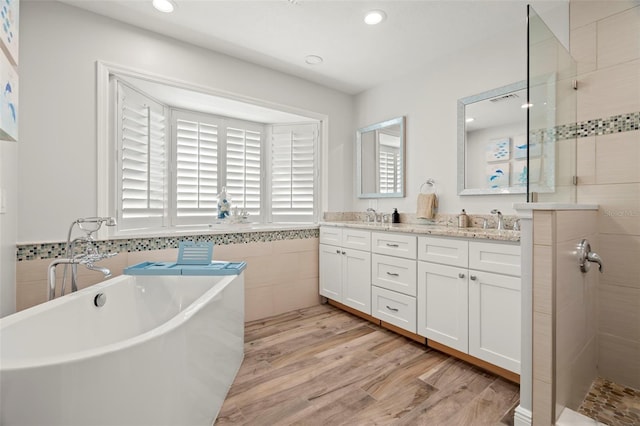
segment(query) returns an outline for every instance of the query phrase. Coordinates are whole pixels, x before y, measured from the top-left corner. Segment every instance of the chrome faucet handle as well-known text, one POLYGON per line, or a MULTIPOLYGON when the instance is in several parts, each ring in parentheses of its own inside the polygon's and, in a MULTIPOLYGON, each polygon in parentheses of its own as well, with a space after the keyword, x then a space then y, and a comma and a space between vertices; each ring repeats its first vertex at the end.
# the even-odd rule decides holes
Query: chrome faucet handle
POLYGON ((591 247, 589 241, 583 238, 577 248, 577 253, 581 272, 585 273, 589 271, 591 261, 598 264, 599 270, 603 274, 603 262, 601 257, 596 253, 591 251, 591 247))
POLYGON ((499 230, 503 230, 504 228, 503 216, 501 212, 499 210, 495 209, 494 208, 491 212, 491 214, 496 214, 498 218, 497 220, 497 224, 496 228, 499 230))

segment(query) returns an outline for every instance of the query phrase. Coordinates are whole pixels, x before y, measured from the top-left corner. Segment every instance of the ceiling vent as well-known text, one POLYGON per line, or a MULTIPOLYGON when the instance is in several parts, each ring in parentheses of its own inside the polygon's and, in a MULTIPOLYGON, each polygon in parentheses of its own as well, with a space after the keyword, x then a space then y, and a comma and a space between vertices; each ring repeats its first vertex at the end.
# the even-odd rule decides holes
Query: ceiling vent
POLYGON ((512 99, 516 99, 520 97, 518 95, 514 93, 511 93, 506 95, 490 99, 490 102, 494 102, 494 103, 506 101, 512 99))

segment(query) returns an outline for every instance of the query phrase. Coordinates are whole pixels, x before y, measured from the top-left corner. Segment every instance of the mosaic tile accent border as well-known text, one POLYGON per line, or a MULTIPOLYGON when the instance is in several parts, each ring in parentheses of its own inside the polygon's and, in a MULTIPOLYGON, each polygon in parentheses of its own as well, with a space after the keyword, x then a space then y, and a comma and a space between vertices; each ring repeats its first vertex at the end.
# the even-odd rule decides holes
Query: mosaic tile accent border
POLYGON ((552 132, 547 132, 546 135, 550 140, 561 140, 594 136, 600 136, 610 134, 640 130, 640 112, 635 112, 617 115, 606 118, 600 118, 581 122, 558 126, 554 128, 552 132))
MULTIPOLYGON (((104 240, 96 241, 100 252, 109 253, 135 252, 178 248, 180 241, 207 242, 212 242, 216 245, 243 244, 258 242, 266 242, 301 239, 319 238, 319 227, 310 229, 244 232, 232 233, 196 235, 144 238, 104 240)), ((26 244, 17 246, 17 261, 25 261, 43 259, 50 259, 64 257, 66 242, 58 243, 26 244)))

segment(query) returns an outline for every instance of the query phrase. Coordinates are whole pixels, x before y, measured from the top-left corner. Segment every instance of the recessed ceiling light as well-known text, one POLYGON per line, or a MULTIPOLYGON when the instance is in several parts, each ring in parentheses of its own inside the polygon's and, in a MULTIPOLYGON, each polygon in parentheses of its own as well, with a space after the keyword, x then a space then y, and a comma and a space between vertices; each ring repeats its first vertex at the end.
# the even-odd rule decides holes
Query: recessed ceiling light
POLYGON ((468 123, 473 122, 475 119, 473 117, 469 117, 465 119, 465 122, 468 123))
POLYGON ((366 24, 371 25, 375 25, 380 23, 386 19, 386 14, 384 11, 380 10, 375 10, 368 12, 365 16, 364 20, 366 24))
POLYGON ((317 55, 307 55, 305 58, 305 62, 310 65, 315 65, 319 64, 323 62, 323 58, 317 55))
POLYGON ((170 13, 174 11, 175 7, 175 3, 171 0, 153 0, 152 3, 154 7, 155 8, 159 11, 166 13, 170 13))
POLYGON ((525 109, 533 107, 533 104, 531 103, 524 103, 526 104, 522 104, 521 107, 523 109, 525 109))

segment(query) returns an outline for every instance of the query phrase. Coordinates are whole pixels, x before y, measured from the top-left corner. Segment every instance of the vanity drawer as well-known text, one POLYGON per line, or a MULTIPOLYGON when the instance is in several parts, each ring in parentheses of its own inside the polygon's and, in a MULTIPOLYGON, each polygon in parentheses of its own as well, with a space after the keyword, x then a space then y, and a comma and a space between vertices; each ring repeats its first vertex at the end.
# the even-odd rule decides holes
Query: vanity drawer
POLYGON ((474 269, 491 272, 516 276, 520 276, 521 270, 520 245, 504 243, 491 243, 472 241, 469 244, 469 268, 474 269))
POLYGON ((382 254, 401 257, 409 259, 416 259, 416 237, 412 235, 404 235, 376 232, 372 232, 372 252, 382 254))
POLYGON ((386 322, 416 334, 416 298, 372 285, 372 316, 386 322))
POLYGON ((342 228, 330 226, 321 226, 320 229, 320 244, 326 244, 340 246, 342 242, 342 228))
POLYGON ((396 291, 411 296, 416 296, 416 283, 417 261, 377 254, 372 254, 372 283, 377 286, 390 290, 396 291))
POLYGON ((361 250, 370 251, 371 247, 371 231, 366 231, 348 228, 342 228, 342 247, 356 249, 361 250))
POLYGON ((465 240, 442 238, 424 236, 418 238, 418 258, 419 260, 467 268, 469 257, 468 253, 469 242, 465 240))

